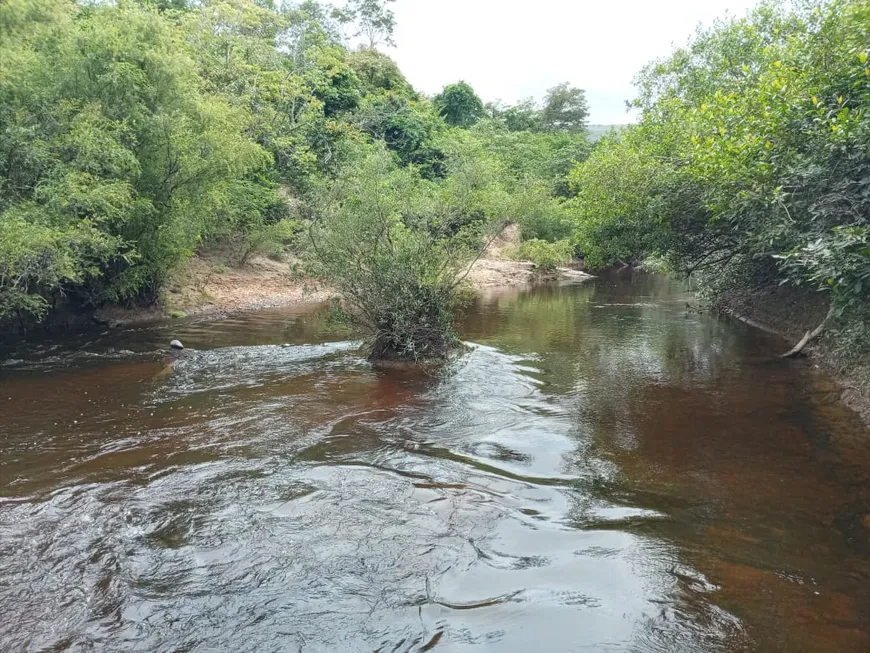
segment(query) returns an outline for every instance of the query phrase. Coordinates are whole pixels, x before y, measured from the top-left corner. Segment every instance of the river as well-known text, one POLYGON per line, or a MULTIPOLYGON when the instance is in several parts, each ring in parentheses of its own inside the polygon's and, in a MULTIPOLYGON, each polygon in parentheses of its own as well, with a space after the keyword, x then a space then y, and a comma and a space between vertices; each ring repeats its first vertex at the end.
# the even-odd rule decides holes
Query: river
POLYGON ((484 295, 469 309, 459 328, 471 349, 440 376, 371 367, 349 335, 329 325, 313 307, 299 307, 105 333, 69 333, 61 340, 37 340, 5 348, 0 376, 0 645, 2 651, 657 651, 870 651, 870 435, 855 416, 836 402, 836 389, 806 361, 775 358, 788 344, 746 325, 688 311, 683 287, 660 277, 629 276, 484 295), (175 337, 188 346, 187 356, 170 367, 159 353, 175 337))

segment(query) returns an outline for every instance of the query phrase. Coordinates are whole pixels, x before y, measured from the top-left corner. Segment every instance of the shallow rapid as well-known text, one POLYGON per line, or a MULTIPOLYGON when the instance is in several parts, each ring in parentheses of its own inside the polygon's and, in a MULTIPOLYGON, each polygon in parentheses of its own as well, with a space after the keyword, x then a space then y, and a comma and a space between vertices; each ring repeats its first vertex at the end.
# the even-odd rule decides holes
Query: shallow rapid
POLYGON ((836 390, 805 361, 776 359, 786 343, 747 326, 687 311, 683 287, 661 278, 627 275, 593 282, 490 294, 477 300, 463 320, 460 333, 472 348, 441 377, 371 366, 350 336, 327 325, 316 308, 283 309, 127 331, 69 334, 64 341, 33 341, 3 349, 0 383, 0 651, 72 650, 149 651, 870 651, 870 435, 855 416, 835 401, 836 390), (160 352, 173 337, 185 343, 185 356, 169 362, 160 352))

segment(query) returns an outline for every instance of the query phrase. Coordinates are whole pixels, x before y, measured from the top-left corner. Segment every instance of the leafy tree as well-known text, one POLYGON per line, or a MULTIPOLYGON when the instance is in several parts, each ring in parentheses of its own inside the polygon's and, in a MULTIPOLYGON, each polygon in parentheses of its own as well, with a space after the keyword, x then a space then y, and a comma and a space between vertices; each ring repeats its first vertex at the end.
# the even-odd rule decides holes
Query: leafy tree
POLYGON ((0 223, 0 318, 27 314, 43 318, 51 306, 46 295, 50 290, 82 284, 97 276, 100 265, 112 259, 124 245, 122 241, 102 233, 91 225, 83 223, 71 225, 65 228, 39 224, 34 215, 39 209, 35 204, 17 206, 3 213, 0 223))
POLYGON ((353 33, 355 37, 365 37, 368 47, 372 49, 382 42, 394 47, 393 34, 395 27, 395 17, 393 11, 386 6, 396 0, 349 0, 340 13, 344 21, 356 23, 357 32, 353 33))
POLYGON ((438 166, 442 156, 440 152, 433 144, 433 138, 443 125, 434 112, 430 104, 406 99, 400 94, 391 92, 367 97, 354 118, 355 123, 364 131, 373 137, 384 142, 391 151, 395 152, 403 165, 414 164, 423 169, 427 177, 437 177, 441 174, 432 167, 438 166))
POLYGON ((391 58, 373 48, 363 47, 353 52, 348 55, 348 63, 354 71, 361 83, 363 92, 367 94, 373 94, 390 91, 412 99, 416 99, 417 94, 391 58))
POLYGON ((439 113, 449 125, 465 128, 470 127, 484 116, 484 105, 471 86, 463 81, 445 86, 441 93, 434 98, 434 103, 439 113))
POLYGON ((281 45, 287 48, 292 59, 297 63, 299 55, 321 45, 341 45, 346 39, 344 33, 344 26, 351 18, 347 13, 328 4, 323 4, 315 0, 303 0, 297 4, 291 3, 281 3, 281 14, 287 19, 290 26, 286 34, 286 39, 281 45))
POLYGON ((510 177, 504 163, 487 151, 486 144, 469 130, 452 129, 443 133, 435 144, 444 154, 445 177, 438 186, 438 209, 432 216, 430 227, 434 232, 444 237, 454 237, 463 233, 477 236, 489 224, 509 220, 510 197, 508 192, 510 177))
POLYGON ((248 121, 244 112, 201 90, 195 67, 179 27, 159 14, 136 5, 98 6, 79 11, 72 3, 57 2, 50 7, 25 1, 0 5, 0 24, 5 32, 0 47, 0 182, 3 188, 0 221, 5 226, 3 271, 0 289, 5 314, 18 309, 38 314, 52 297, 64 291, 92 303, 155 295, 170 269, 191 252, 202 237, 212 229, 234 181, 268 162, 265 152, 243 134, 248 121), (19 31, 16 26, 22 16, 42 16, 41 29, 19 31), (45 270, 32 263, 43 260, 45 270))
POLYGON ((382 140, 390 150, 396 153, 402 165, 416 165, 427 178, 436 178, 442 176, 441 163, 443 155, 433 144, 434 136, 445 127, 429 101, 420 97, 403 76, 394 62, 387 56, 372 48, 361 48, 349 55, 348 61, 360 80, 363 98, 350 122, 375 139, 382 140))
POLYGON ((590 145, 583 135, 553 134, 525 131, 509 132, 500 122, 487 120, 476 124, 472 131, 478 138, 486 142, 486 149, 500 159, 515 178, 532 178, 549 186, 551 193, 561 197, 570 195, 567 178, 568 174, 576 164, 584 160, 589 155, 590 145))
POLYGON ((503 125, 509 132, 536 132, 541 130, 541 111, 535 99, 530 96, 514 105, 506 105, 500 101, 486 104, 485 109, 487 116, 503 125))
POLYGON ((667 202, 679 200, 667 192, 670 188, 679 187, 679 181, 674 170, 648 148, 651 141, 643 130, 631 130, 625 133, 606 137, 590 155, 588 160, 574 169, 569 177, 576 194, 568 205, 576 223, 575 239, 580 253, 589 267, 600 268, 617 261, 626 262, 638 261, 648 254, 674 245, 662 217, 673 215, 692 215, 694 207, 682 206, 672 212, 667 202))
POLYGON ((515 105, 508 107, 500 113, 499 117, 503 120, 505 125, 508 130, 513 132, 528 131, 539 131, 541 127, 541 112, 537 104, 533 98, 526 98, 515 105))
POLYGON ((322 7, 309 2, 280 13, 244 0, 210 0, 190 14, 183 28, 199 65, 199 73, 209 91, 223 96, 227 102, 244 109, 251 119, 247 133, 273 156, 279 181, 288 184, 297 192, 305 192, 311 178, 329 166, 347 133, 347 125, 332 119, 347 115, 358 107, 363 91, 354 71, 348 63, 346 52, 338 43, 322 7))
POLYGON ((562 132, 574 134, 584 133, 588 116, 588 104, 583 90, 572 86, 566 82, 549 89, 546 93, 540 115, 541 129, 548 132, 562 132))

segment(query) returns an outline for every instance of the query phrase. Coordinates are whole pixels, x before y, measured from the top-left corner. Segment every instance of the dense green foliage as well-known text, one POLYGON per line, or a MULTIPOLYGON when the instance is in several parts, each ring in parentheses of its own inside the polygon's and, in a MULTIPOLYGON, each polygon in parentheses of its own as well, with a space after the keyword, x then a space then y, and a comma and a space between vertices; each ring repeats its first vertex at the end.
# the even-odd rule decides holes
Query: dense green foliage
POLYGON ((328 39, 299 11, 281 15, 248 2, 214 2, 188 13, 162 12, 137 4, 79 6, 66 0, 20 1, 0 5, 0 186, 0 240, 4 254, 0 262, 0 315, 11 315, 21 310, 42 315, 58 293, 68 293, 92 304, 156 295, 170 270, 207 238, 255 232, 286 217, 287 210, 276 191, 281 182, 302 182, 328 151, 326 113, 358 102, 355 87, 347 91, 347 80, 356 80, 339 47, 323 43, 328 39), (279 36, 297 48, 292 57, 276 51, 279 36))
POLYGON ((591 145, 586 136, 588 108, 584 92, 564 82, 548 90, 543 99, 485 105, 467 82, 451 83, 432 99, 417 92, 377 43, 391 44, 395 21, 387 0, 352 0, 338 9, 307 0, 298 4, 244 0, 85 2, 70 0, 14 0, 0 4, 0 318, 46 315, 61 296, 83 305, 155 300, 172 271, 204 244, 232 243, 241 263, 257 252, 277 252, 287 245, 340 291, 353 321, 371 331, 376 352, 414 358, 442 357, 452 341, 450 326, 461 292, 459 276, 500 224, 519 223, 524 240, 514 253, 551 269, 579 253, 591 268, 657 256, 673 271, 694 275, 716 297, 737 286, 804 285, 830 294, 844 343, 870 343, 870 1, 828 0, 794 9, 772 3, 698 33, 689 46, 643 69, 637 79, 640 122, 591 145), (367 45, 351 50, 346 38, 362 37, 367 45))
MULTIPOLYGON (((537 156, 518 166, 511 143, 517 136, 496 125, 479 124, 473 129, 441 130, 430 143, 442 156, 442 175, 435 179, 427 178, 425 167, 403 166, 401 157, 390 157, 391 142, 385 139, 382 147, 359 147, 332 178, 324 179, 310 201, 310 238, 312 245, 312 272, 336 288, 342 299, 340 315, 369 334, 373 357, 423 360, 444 358, 456 342, 452 327, 453 316, 467 295, 462 282, 474 258, 506 222, 519 223, 528 235, 542 234, 552 238, 570 232, 561 202, 546 181, 562 143, 544 135, 537 148, 537 156)), ((525 253, 546 270, 569 260, 574 247, 567 239, 555 245, 532 239, 534 246, 525 253)))
POLYGON ((452 341, 451 318, 462 293, 458 277, 501 223, 520 222, 529 238, 560 240, 572 232, 564 208, 568 171, 588 154, 582 91, 561 87, 564 99, 534 109, 534 120, 523 128, 509 118, 488 116, 480 99, 466 83, 451 84, 432 100, 415 91, 393 61, 373 46, 392 42, 394 19, 387 0, 352 0, 337 8, 307 0, 299 3, 245 0, 78 2, 71 0, 16 0, 0 3, 0 318, 46 316, 61 297, 81 306, 156 300, 172 270, 203 246, 231 244, 241 265, 255 253, 278 253, 286 247, 339 290, 356 323, 370 330, 377 352, 412 358, 442 357, 452 341), (347 38, 363 37, 367 45, 351 50, 347 38))
POLYGON ((439 113, 449 125, 467 128, 476 123, 484 114, 484 104, 468 83, 461 81, 457 83, 445 86, 441 93, 434 98, 435 105, 439 113))
POLYGON ((585 134, 587 130, 587 121, 589 110, 584 91, 565 82, 549 89, 540 105, 532 98, 525 99, 512 106, 506 106, 499 102, 489 103, 486 107, 487 113, 493 118, 502 122, 509 131, 519 131, 576 134, 585 134))
POLYGON ((585 131, 589 111, 584 90, 563 83, 549 89, 544 99, 544 104, 540 114, 540 124, 543 131, 552 132, 581 133, 585 131))
POLYGON ((338 8, 308 0, 298 3, 263 0, 140 0, 136 1, 10 0, 0 3, 0 319, 46 316, 62 297, 81 306, 156 300, 173 269, 205 245, 231 243, 241 264, 258 252, 278 253, 287 247, 341 292, 351 319, 371 332, 376 353, 415 358, 442 357, 449 348, 463 270, 501 224, 519 223, 524 240, 515 253, 550 269, 579 253, 592 268, 654 256, 673 271, 695 276, 710 295, 721 298, 736 287, 805 286, 828 294, 835 312, 838 352, 870 348, 870 0, 820 0, 796 5, 765 3, 744 18, 717 22, 667 59, 649 64, 637 77, 639 124, 608 134, 593 147, 587 137, 588 107, 584 92, 566 82, 512 106, 483 102, 465 81, 448 85, 432 99, 418 93, 377 43, 391 44, 395 21, 389 0, 350 0, 338 8), (348 38, 363 38, 366 45, 351 50, 348 38))
MULTIPOLYGON (((47 1, 36 3, 4 3, 0 9, 0 125, 1 243, 8 256, 2 259, 3 313, 19 308, 43 312, 47 301, 39 291, 60 286, 86 294, 91 300, 119 299, 141 292, 155 292, 172 263, 188 253, 224 212, 231 197, 258 185, 255 175, 269 160, 265 150, 243 134, 249 120, 243 110, 202 89, 196 74, 196 63, 180 32, 156 13, 132 6, 77 8, 67 2, 47 1)), ((257 197, 250 198, 257 210, 268 210, 257 197)))
POLYGON ((574 244, 568 239, 552 242, 539 239, 530 239, 522 242, 513 254, 516 259, 531 261, 536 267, 545 272, 554 272, 558 266, 567 264, 573 257, 574 244))
POLYGON ((577 196, 572 202, 579 247, 593 266, 657 253, 664 255, 672 269, 697 275, 707 289, 721 295, 736 286, 775 284, 807 285, 830 294, 843 332, 867 331, 870 293, 870 4, 865 0, 831 0, 794 9, 775 4, 764 4, 744 18, 725 21, 699 33, 688 48, 677 50, 669 59, 651 64, 638 76, 640 123, 625 132, 605 138, 588 160, 571 174, 577 196))

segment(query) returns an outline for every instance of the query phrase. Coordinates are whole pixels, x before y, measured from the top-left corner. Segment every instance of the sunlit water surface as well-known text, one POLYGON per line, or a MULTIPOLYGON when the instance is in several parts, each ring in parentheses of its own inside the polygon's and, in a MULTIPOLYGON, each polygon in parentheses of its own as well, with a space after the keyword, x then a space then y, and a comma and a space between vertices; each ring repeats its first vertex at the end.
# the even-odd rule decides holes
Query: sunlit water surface
POLYGON ((460 328, 471 349, 441 377, 370 366, 347 335, 327 328, 312 308, 265 311, 225 319, 97 334, 69 334, 60 345, 45 340, 5 350, 0 382, 0 650, 149 651, 870 651, 870 438, 856 418, 834 401, 835 389, 803 362, 775 359, 786 343, 744 325, 686 311, 682 288, 661 278, 629 277, 490 295, 475 303, 460 328), (171 368, 159 352, 175 336, 192 350, 171 368))

